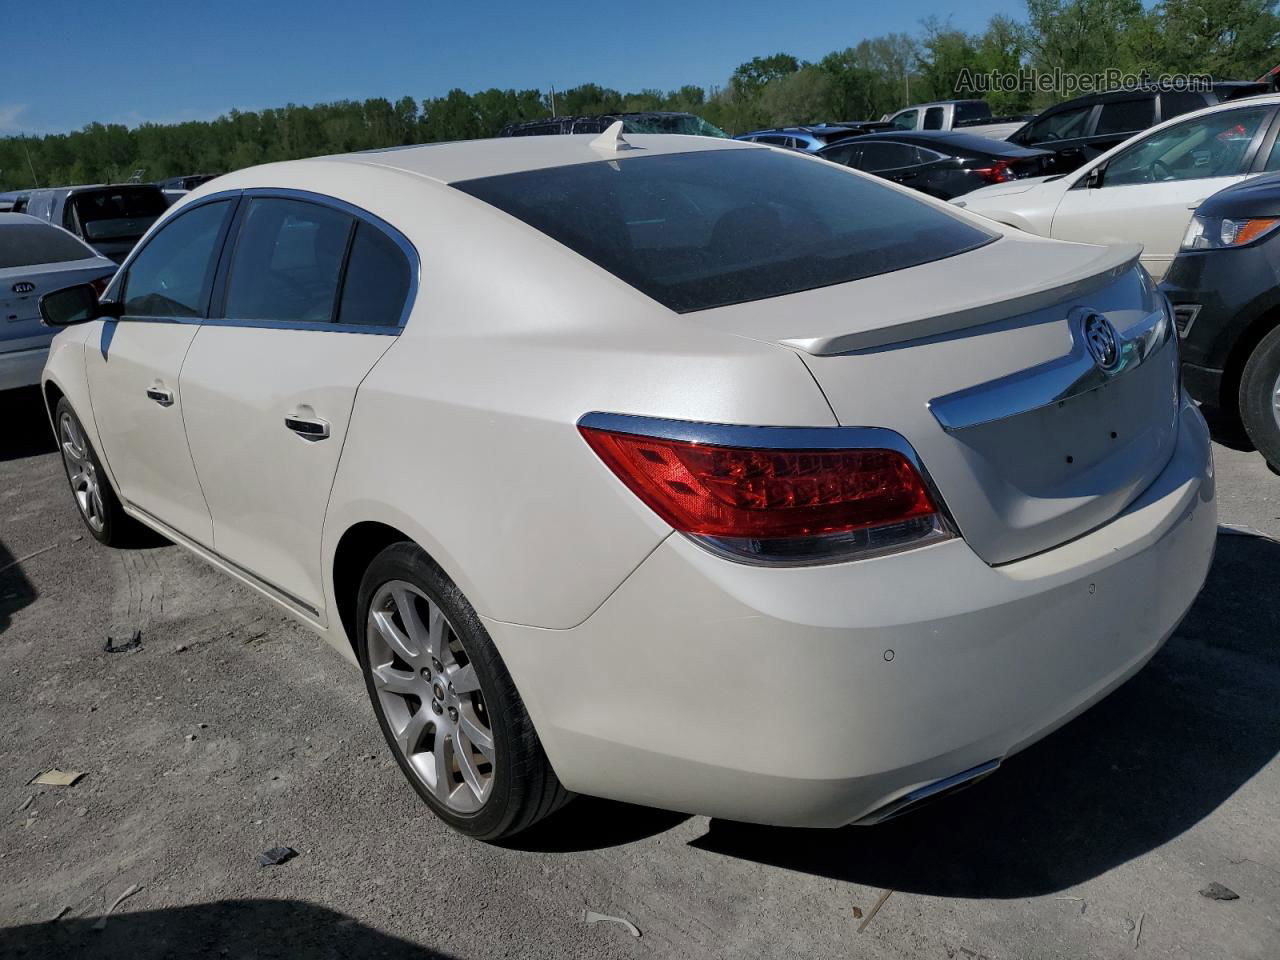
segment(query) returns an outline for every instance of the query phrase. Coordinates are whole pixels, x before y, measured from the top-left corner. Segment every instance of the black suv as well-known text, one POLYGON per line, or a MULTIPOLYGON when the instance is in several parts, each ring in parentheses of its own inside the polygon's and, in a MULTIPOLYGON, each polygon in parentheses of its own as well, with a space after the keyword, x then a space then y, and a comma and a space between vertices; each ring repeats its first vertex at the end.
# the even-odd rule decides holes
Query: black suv
POLYGON ((1022 147, 1036 147, 1054 151, 1057 157, 1054 167, 1056 173, 1067 173, 1145 129, 1176 116, 1229 100, 1272 92, 1271 83, 1264 81, 1226 81, 1213 84, 1211 90, 1200 92, 1162 90, 1156 87, 1125 89, 1079 97, 1050 107, 1006 139, 1022 147))

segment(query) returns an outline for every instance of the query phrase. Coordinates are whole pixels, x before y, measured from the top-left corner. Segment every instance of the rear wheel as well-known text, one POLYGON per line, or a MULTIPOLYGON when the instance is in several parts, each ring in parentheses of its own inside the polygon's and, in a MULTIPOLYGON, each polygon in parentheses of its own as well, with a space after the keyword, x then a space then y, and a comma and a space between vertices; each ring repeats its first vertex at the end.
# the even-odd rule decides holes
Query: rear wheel
POLYGON ((1266 335, 1255 348, 1242 371, 1239 393, 1240 416, 1250 440, 1273 469, 1280 470, 1280 327, 1266 335))
POLYGON ((146 528, 125 513, 76 414, 65 397, 58 400, 54 415, 55 430, 66 473, 80 516, 91 534, 102 543, 113 546, 127 545, 146 535, 146 528))
POLYGON ((484 840, 499 840, 524 830, 562 805, 569 798, 550 766, 516 689, 480 620, 461 592, 416 544, 400 543, 387 548, 372 561, 360 587, 357 648, 368 691, 381 729, 405 776, 433 812, 460 832, 484 840))

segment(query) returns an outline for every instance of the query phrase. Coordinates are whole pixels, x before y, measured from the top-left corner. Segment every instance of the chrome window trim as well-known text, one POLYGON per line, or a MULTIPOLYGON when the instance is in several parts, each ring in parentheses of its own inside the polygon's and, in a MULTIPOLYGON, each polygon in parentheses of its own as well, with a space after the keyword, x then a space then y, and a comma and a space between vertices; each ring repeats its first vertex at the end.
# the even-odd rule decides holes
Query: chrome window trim
POLYGON ((1171 309, 1161 297, 1159 307, 1125 331, 1117 331, 1120 358, 1112 370, 1103 370, 1087 350, 1084 332, 1085 321, 1099 312, 1083 306, 1075 307, 1067 314, 1072 346, 1067 354, 1038 365, 930 400, 926 405, 941 427, 950 433, 1023 415, 1092 391, 1144 363, 1173 337, 1174 323, 1171 309))
POLYGON ((769 567, 816 565, 863 560, 918 548, 963 535, 940 490, 914 448, 904 436, 888 428, 863 426, 834 426, 812 427, 736 425, 594 411, 583 415, 577 422, 578 427, 700 444, 766 450, 824 450, 887 449, 901 454, 917 471, 937 508, 939 520, 929 537, 900 545, 827 560, 797 562, 792 564, 775 560, 750 560, 726 548, 728 540, 684 534, 686 538, 710 552, 736 562, 769 567))
MULTIPOLYGON (((171 217, 167 217, 133 249, 117 271, 102 299, 114 302, 118 285, 122 284, 133 261, 166 225, 198 207, 214 202, 244 198, 270 198, 289 199, 313 203, 340 211, 379 230, 395 243, 409 261, 409 285, 401 315, 395 325, 378 325, 337 322, 308 322, 244 319, 221 317, 193 318, 142 317, 126 316, 119 318, 131 322, 195 323, 200 325, 273 329, 283 329, 398 336, 406 325, 414 307, 420 286, 421 259, 416 248, 396 227, 374 214, 344 200, 325 194, 291 188, 254 187, 221 191, 204 196, 185 204, 171 217)), ((225 243, 231 243, 234 239, 229 232, 225 243)))

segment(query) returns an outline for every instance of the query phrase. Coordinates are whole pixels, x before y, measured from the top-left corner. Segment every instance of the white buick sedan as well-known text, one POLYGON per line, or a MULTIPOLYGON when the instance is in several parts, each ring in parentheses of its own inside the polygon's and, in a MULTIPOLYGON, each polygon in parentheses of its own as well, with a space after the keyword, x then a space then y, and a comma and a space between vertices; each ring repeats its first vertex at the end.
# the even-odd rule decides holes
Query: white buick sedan
POLYGON ((577 792, 732 819, 813 827, 876 822, 983 776, 1114 689, 1156 653, 1201 589, 1214 547, 1216 513, 1209 441, 1201 416, 1181 393, 1169 309, 1130 249, 1039 239, 834 164, 767 147, 708 138, 619 134, 444 144, 276 164, 236 172, 194 192, 168 211, 133 252, 100 302, 85 287, 46 296, 44 318, 58 326, 43 385, 77 504, 93 536, 112 545, 147 527, 188 548, 311 626, 362 670, 376 718, 404 774, 433 811, 463 833, 494 840, 527 828, 577 792))

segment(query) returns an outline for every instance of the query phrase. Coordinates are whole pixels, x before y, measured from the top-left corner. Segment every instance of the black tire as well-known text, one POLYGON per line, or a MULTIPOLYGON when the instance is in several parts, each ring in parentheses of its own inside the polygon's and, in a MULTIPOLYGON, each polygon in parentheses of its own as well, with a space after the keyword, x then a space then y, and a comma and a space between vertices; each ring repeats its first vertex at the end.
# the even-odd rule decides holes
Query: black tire
MULTIPOLYGON (((479 618, 459 589, 415 543, 403 542, 388 547, 376 556, 362 578, 358 597, 357 652, 373 708, 383 735, 407 780, 436 815, 462 834, 489 842, 501 841, 531 827, 564 804, 571 797, 559 782, 550 765, 514 683, 479 618), (446 805, 410 763, 391 728, 371 666, 369 624, 371 607, 387 586, 398 581, 414 586, 443 613, 462 653, 475 672, 484 713, 493 739, 492 786, 478 810, 462 814, 446 805)), ((417 710, 428 711, 428 701, 419 700, 417 710)), ((412 665, 405 663, 409 675, 414 675, 412 665)))
POLYGON ((1241 420, 1250 440, 1274 470, 1280 470, 1280 425, 1277 421, 1275 392, 1280 384, 1280 327, 1266 335, 1253 350, 1242 373, 1239 391, 1239 405, 1241 420))
POLYGON ((138 521, 126 514, 79 419, 64 396, 58 400, 54 413, 55 438, 62 456, 64 468, 80 518, 92 536, 107 546, 132 546, 158 537, 138 521), (92 475, 97 485, 98 495, 92 506, 87 508, 77 489, 72 462, 68 455, 66 445, 70 438, 81 445, 84 459, 92 468, 92 475), (74 426, 74 437, 70 437, 66 432, 66 419, 74 426))

